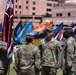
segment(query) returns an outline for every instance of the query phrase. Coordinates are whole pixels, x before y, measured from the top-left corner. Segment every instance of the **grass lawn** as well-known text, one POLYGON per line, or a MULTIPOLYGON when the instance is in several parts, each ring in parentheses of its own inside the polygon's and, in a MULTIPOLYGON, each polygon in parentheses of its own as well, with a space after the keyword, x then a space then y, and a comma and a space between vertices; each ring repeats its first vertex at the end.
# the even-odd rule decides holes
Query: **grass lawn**
POLYGON ((10 69, 9 74, 6 75, 17 75, 14 69, 13 68, 14 64, 13 62, 10 66, 10 69))
POLYGON ((62 72, 62 71, 63 70, 59 69, 58 68, 57 73, 56 75, 63 75, 62 72))
MULTIPOLYGON (((17 75, 14 69, 13 68, 13 64, 14 66, 13 62, 10 66, 10 70, 9 74, 6 75, 17 75)), ((57 73, 56 75, 62 75, 62 72, 60 68, 59 70, 58 68, 57 73)))

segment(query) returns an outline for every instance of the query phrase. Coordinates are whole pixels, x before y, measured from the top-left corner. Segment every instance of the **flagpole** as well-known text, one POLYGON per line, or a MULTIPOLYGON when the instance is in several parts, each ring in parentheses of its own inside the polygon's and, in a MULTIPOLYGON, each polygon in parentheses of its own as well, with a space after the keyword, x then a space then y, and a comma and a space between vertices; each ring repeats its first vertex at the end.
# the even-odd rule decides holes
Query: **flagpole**
MULTIPOLYGON (((10 65, 12 64, 10 64, 12 61, 12 56, 9 60, 9 64, 8 71, 8 75, 10 75, 10 65)), ((14 29, 12 29, 12 37, 10 38, 13 38, 14 34, 14 29)))
MULTIPOLYGON (((7 14, 4 14, 4 20, 3 24, 2 37, 2 41, 7 43, 7 55, 8 57, 10 54, 9 52, 8 54, 8 50, 11 45, 11 42, 12 30, 13 23, 14 19, 13 21, 14 17, 14 13, 13 15, 14 11, 13 13, 14 9, 13 11, 14 5, 14 0, 7 0, 6 8, 5 13, 7 14)), ((7 57, 8 60, 8 64, 7 67, 8 65, 7 71, 7 75, 11 74, 10 73, 10 62, 11 64, 10 60, 12 56, 9 58, 7 57)), ((13 54, 13 46, 10 50, 13 54)))
MULTIPOLYGON (((13 32, 14 22, 14 0, 12 0, 13 4, 13 21, 12 30, 12 34, 11 38, 13 38, 13 37, 14 33, 13 35, 14 30, 13 32)), ((10 75, 10 68, 12 60, 12 56, 9 60, 8 72, 8 74, 6 75, 10 75)))
MULTIPOLYGON (((11 64, 10 63, 12 62, 12 58, 10 59, 9 60, 9 64, 8 71, 8 75, 10 75, 10 68, 11 64)), ((13 30, 14 24, 14 0, 13 1, 13 24, 12 28, 13 30)), ((13 32, 12 30, 12 35, 11 38, 13 37, 13 32)))

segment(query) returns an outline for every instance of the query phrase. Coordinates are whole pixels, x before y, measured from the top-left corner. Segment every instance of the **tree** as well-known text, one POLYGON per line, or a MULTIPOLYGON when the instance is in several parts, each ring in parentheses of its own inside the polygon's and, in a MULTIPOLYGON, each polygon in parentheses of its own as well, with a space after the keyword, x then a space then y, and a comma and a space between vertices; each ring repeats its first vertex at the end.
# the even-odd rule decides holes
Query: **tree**
POLYGON ((43 17, 52 17, 52 15, 48 13, 47 12, 44 16, 43 14, 43 17))
POLYGON ((42 17, 40 20, 40 23, 42 23, 43 19, 42 17))

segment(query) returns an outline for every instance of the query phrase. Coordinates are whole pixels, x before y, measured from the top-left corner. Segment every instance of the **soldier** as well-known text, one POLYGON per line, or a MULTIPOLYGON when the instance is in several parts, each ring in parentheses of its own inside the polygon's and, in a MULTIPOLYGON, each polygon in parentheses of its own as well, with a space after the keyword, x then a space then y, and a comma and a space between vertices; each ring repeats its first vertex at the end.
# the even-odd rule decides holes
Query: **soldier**
MULTIPOLYGON (((7 58, 7 47, 2 45, 1 39, 0 41, 0 75, 7 75, 8 67, 9 63, 8 65, 9 60, 7 58)), ((0 39, 2 35, 2 34, 1 32, 0 35, 0 39)))
POLYGON ((72 36, 73 32, 72 28, 64 28, 63 35, 64 38, 66 38, 66 46, 64 50, 65 50, 64 59, 65 57, 65 68, 64 75, 76 75, 76 49, 75 40, 72 36))
POLYGON ((18 75, 39 75, 40 67, 40 51, 37 47, 33 45, 33 39, 34 37, 32 35, 28 34, 26 36, 26 44, 21 45, 19 49, 18 49, 16 53, 17 53, 15 57, 16 61, 15 62, 15 67, 14 67, 18 75))
POLYGON ((56 75, 57 68, 58 69, 61 65, 61 61, 62 55, 61 57, 62 53, 61 46, 59 42, 60 41, 55 40, 54 36, 53 38, 54 31, 53 33, 54 29, 52 28, 48 28, 46 29, 47 35, 47 37, 46 38, 41 40, 39 47, 39 48, 41 51, 41 57, 42 63, 41 61, 42 67, 42 72, 41 70, 42 75, 56 75))
POLYGON ((64 50, 66 46, 65 42, 66 44, 66 39, 63 38, 60 42, 60 43, 62 47, 62 60, 61 64, 62 62, 61 67, 64 75, 65 73, 64 74, 65 71, 65 57, 64 59, 65 55, 64 56, 65 52, 64 50))
POLYGON ((1 43, 0 45, 0 75, 7 75, 8 65, 9 65, 8 62, 9 62, 7 58, 7 50, 5 49, 7 49, 5 45, 4 47, 1 43))

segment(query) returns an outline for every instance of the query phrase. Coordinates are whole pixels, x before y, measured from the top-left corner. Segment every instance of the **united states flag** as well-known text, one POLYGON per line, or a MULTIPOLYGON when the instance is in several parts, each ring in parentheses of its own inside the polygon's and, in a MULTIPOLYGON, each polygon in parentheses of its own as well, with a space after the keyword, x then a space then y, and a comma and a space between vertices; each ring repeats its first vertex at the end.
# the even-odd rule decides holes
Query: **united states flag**
POLYGON ((56 35, 55 39, 58 39, 56 40, 61 41, 63 37, 63 32, 61 31, 56 35))
POLYGON ((61 41, 63 37, 63 21, 54 31, 54 35, 55 39, 58 39, 56 40, 61 41))
POLYGON ((72 27, 73 31, 72 37, 73 36, 76 40, 76 23, 69 26, 72 27))
POLYGON ((12 30, 13 22, 13 12, 14 0, 8 0, 7 3, 5 11, 4 20, 3 26, 2 37, 2 43, 5 45, 7 45, 7 49, 10 47, 11 43, 12 30))

